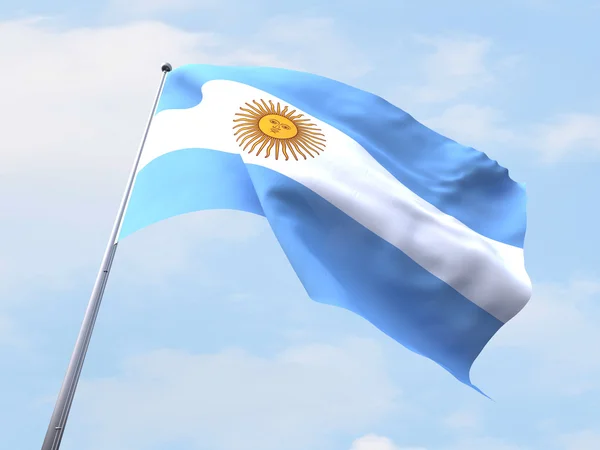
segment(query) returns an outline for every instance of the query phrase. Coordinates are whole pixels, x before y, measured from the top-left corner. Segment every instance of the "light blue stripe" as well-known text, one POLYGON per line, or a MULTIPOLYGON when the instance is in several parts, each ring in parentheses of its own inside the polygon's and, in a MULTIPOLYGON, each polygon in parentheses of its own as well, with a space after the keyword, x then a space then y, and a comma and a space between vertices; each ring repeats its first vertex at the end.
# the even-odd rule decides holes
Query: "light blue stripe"
POLYGON ((526 199, 524 187, 510 179, 508 171, 479 151, 463 146, 432 131, 395 106, 374 95, 333 80, 311 74, 280 69, 247 67, 223 67, 203 65, 188 65, 174 70, 168 78, 157 110, 192 108, 202 101, 201 87, 207 81, 218 79, 241 82, 268 92, 316 117, 347 134, 360 144, 397 179, 415 193, 447 214, 451 215, 482 235, 514 246, 523 247, 526 225, 526 199))
POLYGON ((502 324, 442 281, 418 265, 395 247, 389 244, 304 186, 278 173, 259 166, 244 166, 238 155, 202 149, 185 149, 161 156, 142 169, 138 176, 127 212, 121 237, 160 220, 179 214, 206 209, 237 209, 266 216, 285 253, 311 298, 320 302, 344 307, 362 316, 388 335, 408 348, 437 362, 461 381, 470 385, 469 370, 477 355, 502 324))
POLYGON ((119 236, 119 240, 145 227, 162 220, 179 215, 197 211, 215 209, 227 209, 244 211, 260 215, 264 214, 248 173, 240 155, 210 150, 185 149, 168 153, 152 161, 138 173, 119 236))

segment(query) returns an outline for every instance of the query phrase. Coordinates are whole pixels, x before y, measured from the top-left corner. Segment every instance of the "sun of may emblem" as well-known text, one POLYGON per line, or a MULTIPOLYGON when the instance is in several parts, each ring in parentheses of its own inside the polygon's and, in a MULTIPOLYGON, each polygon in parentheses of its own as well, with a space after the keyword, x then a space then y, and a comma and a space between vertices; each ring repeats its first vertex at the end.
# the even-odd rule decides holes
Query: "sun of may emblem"
POLYGON ((275 105, 272 101, 255 100, 240 107, 240 112, 235 114, 233 130, 236 141, 249 154, 260 155, 264 150, 264 157, 268 158, 273 155, 277 161, 282 154, 286 161, 292 156, 296 161, 301 157, 306 160, 308 156, 313 158, 325 150, 325 140, 324 135, 318 127, 302 114, 294 110, 288 112, 288 106, 281 107, 279 102, 275 105))

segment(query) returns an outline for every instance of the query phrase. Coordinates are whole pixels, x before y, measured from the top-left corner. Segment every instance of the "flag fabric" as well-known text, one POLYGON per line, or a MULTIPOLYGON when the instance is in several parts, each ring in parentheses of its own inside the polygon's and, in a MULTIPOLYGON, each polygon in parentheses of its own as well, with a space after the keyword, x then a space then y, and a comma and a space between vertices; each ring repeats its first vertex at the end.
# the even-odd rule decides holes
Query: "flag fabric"
POLYGON ((144 148, 120 233, 119 240, 148 225, 180 214, 211 209, 241 210, 265 217, 310 298, 319 302, 340 306, 358 314, 405 347, 438 363, 463 383, 472 386, 469 373, 473 362, 496 331, 522 309, 531 296, 531 284, 524 265, 523 245, 526 227, 526 197, 524 187, 510 178, 507 170, 479 151, 457 143, 425 127, 407 113, 374 95, 327 78, 306 73, 271 68, 188 65, 169 73, 144 148))

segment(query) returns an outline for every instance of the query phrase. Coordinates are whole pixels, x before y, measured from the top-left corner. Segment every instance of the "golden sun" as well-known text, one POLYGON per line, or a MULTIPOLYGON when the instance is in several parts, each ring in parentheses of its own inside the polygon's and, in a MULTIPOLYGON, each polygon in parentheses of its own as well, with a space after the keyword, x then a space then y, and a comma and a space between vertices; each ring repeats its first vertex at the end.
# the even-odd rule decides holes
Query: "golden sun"
POLYGON ((297 110, 288 111, 288 106, 281 107, 278 101, 276 105, 271 101, 253 100, 252 104, 245 103, 246 107, 240 107, 241 112, 235 114, 238 118, 233 120, 234 124, 233 128, 236 141, 250 155, 256 150, 255 156, 259 156, 264 149, 264 157, 269 158, 274 150, 274 156, 277 161, 281 153, 287 162, 291 156, 298 162, 298 155, 306 160, 308 155, 313 158, 325 150, 325 140, 324 135, 318 127, 302 114, 295 111, 297 110))

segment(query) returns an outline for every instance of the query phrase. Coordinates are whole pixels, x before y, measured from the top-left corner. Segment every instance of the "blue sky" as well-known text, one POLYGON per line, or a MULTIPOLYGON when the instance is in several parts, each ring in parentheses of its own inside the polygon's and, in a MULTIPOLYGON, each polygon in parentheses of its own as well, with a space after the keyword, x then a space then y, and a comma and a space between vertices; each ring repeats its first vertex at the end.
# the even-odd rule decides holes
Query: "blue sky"
POLYGON ((600 191, 600 93, 596 75, 600 70, 600 3, 593 1, 528 0, 496 2, 458 1, 286 1, 148 0, 91 2, 23 0, 17 6, 0 3, 0 55, 5 64, 0 87, 3 149, 0 155, 0 388, 3 446, 16 450, 40 447, 88 299, 130 165, 159 80, 161 63, 257 64, 295 68, 329 76, 381 95, 433 128, 500 161, 530 192, 526 263, 535 286, 531 303, 493 339, 473 367, 473 380, 496 400, 492 402, 456 381, 442 369, 402 348, 355 315, 309 301, 264 220, 235 212, 210 212, 178 217, 136 233, 120 245, 63 444, 63 450, 592 450, 600 448, 600 358, 596 352, 600 336, 600 275, 597 196, 600 191))

